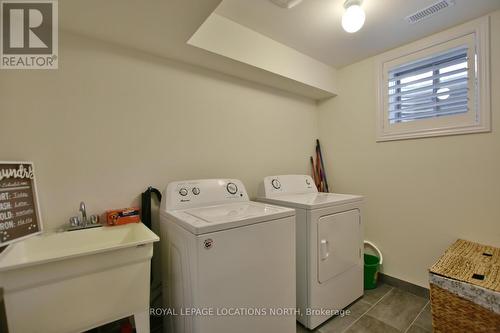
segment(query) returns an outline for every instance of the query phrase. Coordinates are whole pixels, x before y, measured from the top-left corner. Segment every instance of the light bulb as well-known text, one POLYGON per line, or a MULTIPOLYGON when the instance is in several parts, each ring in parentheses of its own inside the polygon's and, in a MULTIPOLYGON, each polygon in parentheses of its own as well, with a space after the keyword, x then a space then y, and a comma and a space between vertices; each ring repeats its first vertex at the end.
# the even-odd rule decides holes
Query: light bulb
POLYGON ((342 26, 345 31, 349 33, 353 33, 361 29, 364 23, 365 19, 365 14, 361 6, 357 5, 350 5, 346 10, 342 17, 342 26))

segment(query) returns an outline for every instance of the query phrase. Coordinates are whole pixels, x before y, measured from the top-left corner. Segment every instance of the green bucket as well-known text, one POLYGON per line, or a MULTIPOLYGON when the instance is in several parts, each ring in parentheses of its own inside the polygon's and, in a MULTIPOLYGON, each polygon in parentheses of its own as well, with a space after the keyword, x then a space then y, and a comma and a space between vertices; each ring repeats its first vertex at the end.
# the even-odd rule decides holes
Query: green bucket
POLYGON ((376 256, 368 254, 364 254, 364 290, 375 289, 377 285, 378 272, 380 264, 380 258, 376 256))
POLYGON ((378 272, 381 265, 382 265, 383 259, 382 253, 375 244, 370 241, 366 240, 364 242, 364 246, 368 246, 375 250, 378 256, 373 255, 364 253, 364 290, 375 289, 377 286, 378 272))

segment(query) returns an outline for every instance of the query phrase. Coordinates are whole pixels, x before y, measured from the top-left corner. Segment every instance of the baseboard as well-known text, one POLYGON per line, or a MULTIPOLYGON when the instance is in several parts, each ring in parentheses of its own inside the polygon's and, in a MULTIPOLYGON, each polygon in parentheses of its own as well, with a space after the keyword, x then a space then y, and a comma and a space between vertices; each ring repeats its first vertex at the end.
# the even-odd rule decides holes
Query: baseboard
POLYGON ((429 289, 424 287, 419 286, 403 280, 381 273, 379 273, 379 280, 384 283, 398 288, 418 296, 423 297, 429 299, 429 289))

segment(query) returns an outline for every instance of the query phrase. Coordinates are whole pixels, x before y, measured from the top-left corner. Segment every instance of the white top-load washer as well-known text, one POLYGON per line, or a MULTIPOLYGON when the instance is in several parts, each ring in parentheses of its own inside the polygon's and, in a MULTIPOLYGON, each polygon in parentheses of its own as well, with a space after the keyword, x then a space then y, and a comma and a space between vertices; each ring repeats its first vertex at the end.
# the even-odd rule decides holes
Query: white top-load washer
POLYGON ((165 310, 165 331, 177 333, 266 332, 295 332, 295 222, 295 211, 292 209, 251 201, 241 181, 233 179, 212 179, 171 182, 166 188, 161 205, 160 222, 162 257, 163 298, 165 310), (288 311, 284 315, 279 311, 288 311))
POLYGON ((363 197, 355 195, 328 193, 319 193, 311 177, 306 175, 284 175, 266 177, 259 187, 259 201, 266 202, 296 209, 297 306, 300 312, 296 319, 306 327, 313 329, 342 309, 363 295, 363 228, 361 216, 363 197))

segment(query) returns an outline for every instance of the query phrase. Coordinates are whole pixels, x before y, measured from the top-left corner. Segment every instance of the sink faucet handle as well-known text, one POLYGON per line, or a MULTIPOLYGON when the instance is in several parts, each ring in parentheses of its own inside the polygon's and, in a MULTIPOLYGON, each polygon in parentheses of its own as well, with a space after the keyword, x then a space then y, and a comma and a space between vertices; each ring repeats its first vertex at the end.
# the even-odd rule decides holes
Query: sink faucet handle
POLYGON ((79 226, 81 222, 81 218, 78 216, 74 216, 70 218, 69 222, 71 227, 75 227, 79 226))
POLYGON ((82 201, 80 204, 80 209, 79 209, 82 214, 82 220, 85 221, 87 220, 86 206, 84 202, 82 201))

